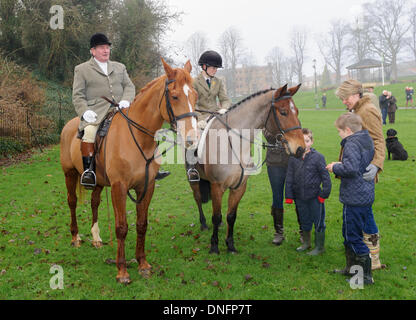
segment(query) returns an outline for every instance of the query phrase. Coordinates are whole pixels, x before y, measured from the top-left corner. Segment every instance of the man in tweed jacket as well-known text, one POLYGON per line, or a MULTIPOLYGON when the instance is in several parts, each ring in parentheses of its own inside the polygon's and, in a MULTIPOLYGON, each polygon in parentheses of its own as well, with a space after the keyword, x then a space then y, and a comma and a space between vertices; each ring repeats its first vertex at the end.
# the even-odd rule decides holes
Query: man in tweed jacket
POLYGON ((93 158, 95 137, 99 124, 103 121, 107 114, 113 107, 101 97, 104 96, 114 100, 123 108, 129 107, 135 96, 135 88, 127 73, 126 68, 123 64, 109 60, 111 43, 104 34, 98 33, 92 36, 90 40, 90 52, 92 56, 90 60, 75 67, 72 98, 75 110, 81 120, 79 126, 79 130, 84 132, 81 143, 81 150, 84 168, 84 172, 81 178, 81 184, 90 189, 94 188, 96 183, 95 178, 95 171, 93 158))

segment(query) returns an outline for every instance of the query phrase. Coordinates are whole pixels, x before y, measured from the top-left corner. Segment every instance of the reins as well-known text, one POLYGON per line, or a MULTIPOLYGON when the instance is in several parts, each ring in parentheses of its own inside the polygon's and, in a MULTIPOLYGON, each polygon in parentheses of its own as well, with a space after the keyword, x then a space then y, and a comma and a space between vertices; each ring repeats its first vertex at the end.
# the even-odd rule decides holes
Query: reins
MULTIPOLYGON (((130 194, 130 190, 127 191, 127 194, 134 203, 138 204, 142 201, 144 197, 147 192, 149 181, 149 167, 152 161, 153 161, 157 158, 162 156, 176 144, 176 142, 170 147, 162 152, 156 158, 154 152, 151 158, 147 158, 142 148, 134 135, 132 127, 145 134, 155 139, 155 132, 148 129, 128 117, 128 109, 125 114, 124 114, 118 103, 103 96, 102 98, 117 108, 118 111, 123 117, 127 122, 129 130, 134 141, 142 156, 146 163, 145 168, 145 182, 144 186, 143 191, 140 196, 137 200, 130 194)), ((196 113, 192 112, 185 113, 178 116, 175 116, 169 97, 169 90, 168 85, 177 80, 169 80, 167 79, 165 83, 165 89, 159 103, 159 112, 164 96, 166 101, 166 107, 167 113, 169 117, 170 126, 170 130, 176 133, 177 121, 183 119, 187 117, 197 117, 196 113)))
MULTIPOLYGON (((228 113, 225 113, 226 120, 224 121, 221 117, 222 114, 215 112, 197 109, 195 111, 208 113, 215 117, 222 125, 226 128, 227 132, 231 132, 238 136, 240 139, 248 141, 254 145, 260 145, 264 148, 270 148, 274 149, 280 147, 281 142, 288 145, 288 141, 284 137, 286 133, 298 129, 302 129, 302 126, 294 126, 287 129, 283 129, 280 122, 275 109, 275 103, 287 99, 291 98, 291 95, 286 94, 276 99, 272 99, 269 111, 265 123, 265 130, 267 130, 267 125, 271 114, 273 114, 273 117, 279 131, 277 135, 275 144, 265 143, 263 142, 260 144, 245 137, 239 132, 229 126, 228 121, 228 113)), ((244 174, 244 168, 240 160, 239 164, 241 169, 241 173, 239 181, 235 187, 230 187, 230 189, 237 189, 241 184, 243 180, 244 174)), ((230 139, 230 135, 228 135, 228 139, 233 155, 238 159, 230 139)), ((261 165, 256 167, 257 169, 263 166, 266 161, 265 159, 261 165)))

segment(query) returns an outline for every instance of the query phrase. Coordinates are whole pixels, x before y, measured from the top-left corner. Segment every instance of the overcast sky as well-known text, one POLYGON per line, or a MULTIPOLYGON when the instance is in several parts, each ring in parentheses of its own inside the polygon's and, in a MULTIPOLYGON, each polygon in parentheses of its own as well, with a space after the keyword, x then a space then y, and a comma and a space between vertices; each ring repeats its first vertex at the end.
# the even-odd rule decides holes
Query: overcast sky
POLYGON ((172 9, 184 12, 181 24, 173 27, 173 31, 168 34, 165 40, 171 49, 172 57, 180 61, 186 60, 183 48, 186 41, 193 33, 199 31, 205 33, 210 41, 210 49, 218 50, 217 41, 221 34, 228 28, 232 26, 239 30, 243 39, 244 46, 255 56, 257 65, 264 65, 266 56, 273 47, 278 46, 284 49, 286 56, 290 53, 288 47, 290 30, 295 26, 305 26, 310 32, 308 40, 308 50, 305 63, 304 74, 312 75, 312 59, 317 59, 317 71, 320 72, 323 68, 323 62, 316 45, 315 39, 321 33, 327 32, 330 22, 342 18, 350 20, 360 12, 360 5, 370 1, 360 0, 295 0, 291 1, 271 0, 165 0, 172 9))

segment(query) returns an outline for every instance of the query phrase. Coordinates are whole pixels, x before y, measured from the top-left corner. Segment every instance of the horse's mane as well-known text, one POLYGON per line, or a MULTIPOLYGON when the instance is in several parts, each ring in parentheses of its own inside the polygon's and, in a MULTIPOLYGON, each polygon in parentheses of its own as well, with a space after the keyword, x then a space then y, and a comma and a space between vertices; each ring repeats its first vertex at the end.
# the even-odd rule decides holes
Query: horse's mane
POLYGON ((242 104, 260 95, 262 95, 276 89, 272 88, 264 90, 260 91, 259 91, 247 97, 235 104, 230 107, 227 112, 236 108, 242 104))
MULTIPOLYGON (((149 82, 139 91, 139 95, 136 96, 135 99, 140 95, 141 95, 151 88, 152 86, 162 78, 167 76, 164 74, 154 79, 149 82)), ((192 81, 188 78, 190 78, 190 76, 187 76, 185 72, 177 72, 178 69, 175 69, 175 71, 176 81, 181 82, 182 80, 186 83, 192 81)))

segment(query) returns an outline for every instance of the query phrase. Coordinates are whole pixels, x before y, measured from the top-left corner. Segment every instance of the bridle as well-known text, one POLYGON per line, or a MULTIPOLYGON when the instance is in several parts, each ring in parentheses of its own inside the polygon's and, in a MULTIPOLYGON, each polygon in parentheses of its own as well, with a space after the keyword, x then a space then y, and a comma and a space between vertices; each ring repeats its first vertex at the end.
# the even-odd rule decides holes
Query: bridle
MULTIPOLYGON (((285 134, 291 131, 298 130, 302 129, 301 125, 291 127, 287 129, 283 129, 279 119, 276 112, 275 103, 287 99, 291 98, 291 94, 286 94, 276 99, 272 98, 269 111, 265 122, 264 126, 267 131, 267 125, 271 117, 270 116, 272 113, 276 125, 279 131, 276 136, 276 140, 274 144, 262 143, 262 147, 267 148, 276 148, 279 144, 283 143, 288 146, 289 142, 284 138, 285 134)), ((247 140, 247 138, 242 135, 238 132, 231 128, 228 122, 228 115, 229 114, 225 113, 226 120, 221 119, 221 115, 216 112, 210 112, 206 111, 211 114, 226 127, 227 132, 231 132, 238 136, 242 139, 247 140)), ((241 172, 240 178, 236 186, 230 188, 232 189, 237 189, 241 184, 243 180, 245 170, 240 160, 239 166, 240 164, 241 172)), ((231 150, 236 158, 238 158, 233 148, 231 143, 230 136, 228 136, 228 139, 231 150)), ((265 163, 266 159, 265 158, 261 166, 265 163)), ((252 142, 248 140, 250 143, 257 144, 252 142)), ((199 111, 205 111, 203 110, 196 110, 199 111)))
MULTIPOLYGON (((190 112, 182 114, 178 116, 175 116, 170 100, 169 95, 169 90, 168 86, 172 83, 176 81, 177 80, 169 80, 167 79, 165 83, 165 87, 164 94, 166 102, 166 110, 169 117, 169 120, 171 128, 170 129, 176 133, 177 123, 177 121, 188 117, 193 117, 197 118, 197 114, 194 112, 190 112)), ((160 111, 162 101, 163 99, 163 95, 162 98, 159 104, 159 109, 160 111)))
MULTIPOLYGON (((155 132, 152 131, 144 127, 128 117, 128 111, 127 109, 126 114, 120 109, 119 104, 114 101, 114 98, 111 100, 103 96, 102 98, 117 108, 119 112, 127 122, 131 135, 134 141, 142 156, 146 163, 145 170, 145 182, 143 190, 139 199, 134 199, 128 189, 127 193, 130 199, 138 205, 143 199, 147 191, 149 179, 149 167, 152 161, 155 160, 154 152, 151 158, 147 158, 142 148, 135 137, 132 128, 133 127, 143 133, 155 139, 155 132)), ((170 80, 167 79, 165 82, 165 89, 159 104, 159 112, 161 112, 161 108, 163 97, 165 97, 166 105, 166 111, 169 117, 170 130, 176 133, 177 125, 177 121, 189 117, 193 117, 197 118, 197 114, 194 112, 190 112, 182 114, 178 116, 175 115, 169 97, 169 84, 173 83, 176 79, 170 80)), ((166 150, 158 156, 162 156, 169 150, 166 150)))
MULTIPOLYGON (((295 130, 302 129, 301 125, 297 126, 294 126, 287 129, 283 129, 278 116, 277 115, 275 105, 277 102, 291 98, 291 94, 286 94, 276 99, 273 98, 271 102, 271 106, 265 123, 265 129, 270 132, 271 131, 267 130, 267 125, 270 118, 270 115, 273 114, 273 117, 276 125, 279 131, 279 132, 276 136, 276 142, 278 141, 287 145, 288 145, 288 141, 284 138, 285 134, 291 131, 295 130)), ((300 125, 300 120, 299 123, 300 125)))

